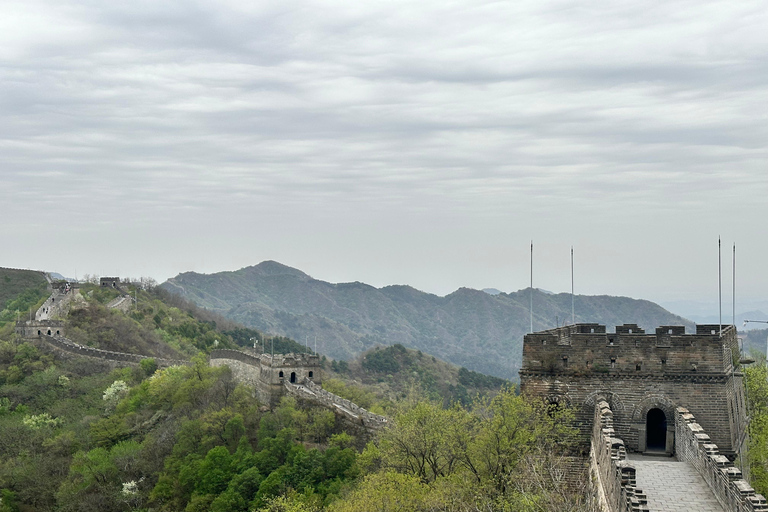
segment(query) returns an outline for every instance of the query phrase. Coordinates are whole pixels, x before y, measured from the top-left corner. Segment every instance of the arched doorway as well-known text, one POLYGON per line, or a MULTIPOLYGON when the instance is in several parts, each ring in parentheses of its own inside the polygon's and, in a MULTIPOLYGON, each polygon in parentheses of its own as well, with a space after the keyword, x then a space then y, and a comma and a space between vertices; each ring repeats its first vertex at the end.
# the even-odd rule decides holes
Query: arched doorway
POLYGON ((290 378, 290 382, 293 383, 297 382, 296 381, 296 374, 295 372, 291 372, 290 378))
POLYGON ((655 450, 666 451, 667 418, 665 414, 661 409, 653 408, 648 411, 646 422, 646 450, 655 450))

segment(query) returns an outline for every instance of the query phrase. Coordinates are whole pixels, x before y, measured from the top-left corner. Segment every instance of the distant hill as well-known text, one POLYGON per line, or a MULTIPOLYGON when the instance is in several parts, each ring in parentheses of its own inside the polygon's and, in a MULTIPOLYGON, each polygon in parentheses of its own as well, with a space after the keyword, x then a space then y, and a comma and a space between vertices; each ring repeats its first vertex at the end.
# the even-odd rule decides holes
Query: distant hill
POLYGON ((47 293, 48 282, 43 272, 39 271, 4 268, 0 268, 0 326, 16 318, 16 313, 26 315, 29 309, 37 304, 47 293))
MULTIPOLYGON (((454 401, 468 406, 477 395, 496 394, 503 386, 511 383, 503 379, 478 373, 452 364, 430 355, 396 344, 385 348, 377 347, 362 354, 350 362, 334 361, 325 369, 323 387, 343 395, 347 394, 333 379, 341 379, 345 381, 345 387, 355 385, 371 393, 382 403, 393 403, 406 396, 414 385, 432 399, 442 401, 447 408, 454 401)), ((346 397, 367 408, 366 402, 371 403, 371 399, 353 395, 346 397)))
MULTIPOLYGON (((479 290, 462 288, 444 297, 422 292, 409 286, 398 285, 376 288, 360 282, 335 284, 317 280, 298 270, 270 260, 241 270, 207 275, 190 272, 181 274, 162 284, 163 288, 248 326, 267 332, 290 337, 300 342, 307 341, 313 349, 316 337, 319 352, 340 359, 350 359, 374 346, 399 344, 426 352, 468 369, 508 379, 516 379, 522 356, 522 338, 529 329, 529 289, 493 295, 479 290)), ((611 327, 625 323, 635 323, 648 330, 661 325, 685 325, 691 329, 692 323, 649 301, 609 296, 575 296, 576 322, 597 322, 611 327)), ((534 330, 550 329, 571 319, 571 295, 534 290, 534 330)))

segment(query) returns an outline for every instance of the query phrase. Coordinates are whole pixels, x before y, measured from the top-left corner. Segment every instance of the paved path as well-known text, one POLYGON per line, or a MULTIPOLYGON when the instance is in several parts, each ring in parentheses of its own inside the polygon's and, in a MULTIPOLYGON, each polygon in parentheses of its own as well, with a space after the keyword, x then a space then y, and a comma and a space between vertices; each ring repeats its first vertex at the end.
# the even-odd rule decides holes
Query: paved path
POLYGON ((725 512, 704 480, 692 465, 685 462, 681 462, 674 458, 649 457, 633 453, 628 455, 628 459, 636 468, 637 487, 641 489, 647 495, 649 511, 655 512, 692 511, 701 512, 725 512))

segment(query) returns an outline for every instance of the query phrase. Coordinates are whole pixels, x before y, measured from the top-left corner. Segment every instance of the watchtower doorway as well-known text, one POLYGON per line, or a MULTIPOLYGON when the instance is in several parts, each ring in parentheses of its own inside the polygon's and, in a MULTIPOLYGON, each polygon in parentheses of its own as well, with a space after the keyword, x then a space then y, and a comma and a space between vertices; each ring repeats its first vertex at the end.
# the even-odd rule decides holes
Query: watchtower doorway
POLYGON ((291 372, 290 377, 290 381, 291 383, 295 383, 296 381, 296 374, 295 372, 291 372))
POLYGON ((653 408, 648 411, 646 422, 646 450, 653 451, 665 451, 667 448, 667 419, 665 414, 661 409, 653 408))

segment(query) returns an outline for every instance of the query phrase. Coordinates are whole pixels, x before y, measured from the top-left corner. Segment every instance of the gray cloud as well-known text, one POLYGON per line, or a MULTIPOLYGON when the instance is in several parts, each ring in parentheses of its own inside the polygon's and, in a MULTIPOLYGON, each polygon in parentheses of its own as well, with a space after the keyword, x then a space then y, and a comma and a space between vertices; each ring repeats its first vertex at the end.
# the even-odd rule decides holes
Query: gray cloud
MULTIPOLYGON (((118 5, 94 1, 48 2, 4 3, 0 34, 0 186, 4 192, 1 265, 38 267, 65 272, 152 274, 161 279, 185 270, 216 271, 274 258, 301 267, 321 279, 365 280, 377 285, 403 281, 441 294, 461 285, 513 289, 527 286, 527 240, 541 240, 542 254, 563 252, 576 243, 584 257, 584 291, 669 299, 711 293, 711 255, 717 234, 744 246, 745 294, 759 295, 765 286, 760 257, 768 248, 758 228, 766 213, 767 173, 768 42, 763 35, 768 13, 761 2, 474 2, 280 2, 134 2, 118 5), (36 239, 55 241, 61 251, 41 251, 36 239)), ((541 255, 540 287, 563 290, 565 262, 541 255)))

